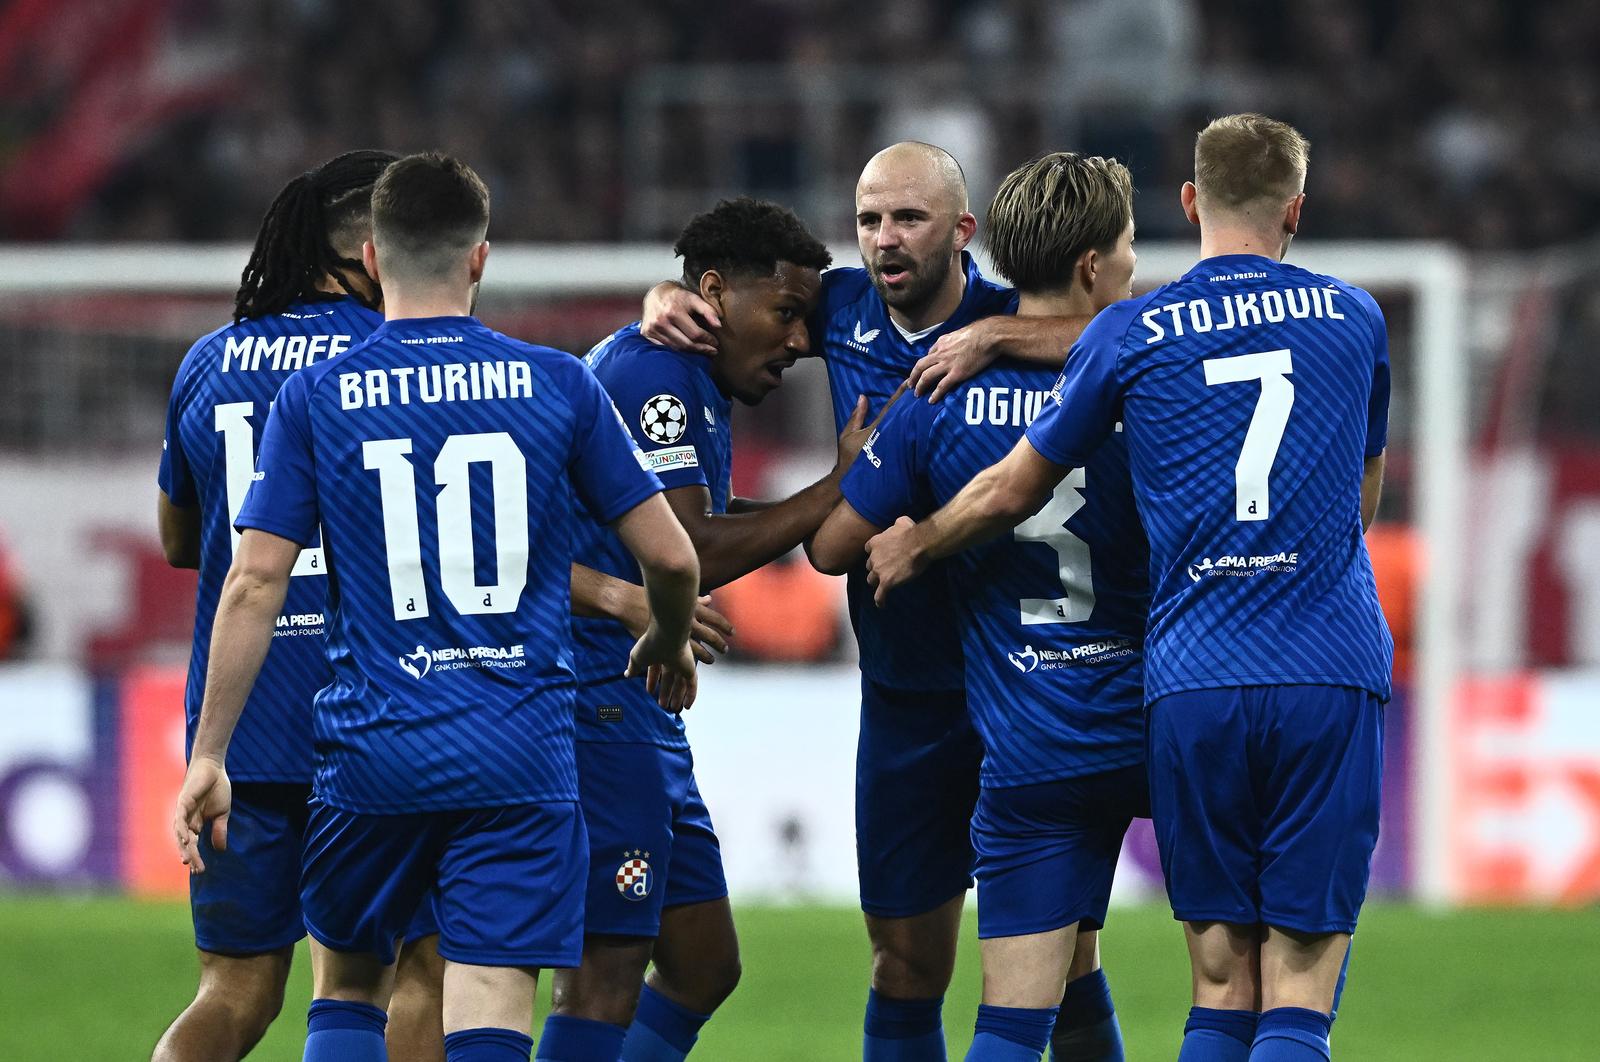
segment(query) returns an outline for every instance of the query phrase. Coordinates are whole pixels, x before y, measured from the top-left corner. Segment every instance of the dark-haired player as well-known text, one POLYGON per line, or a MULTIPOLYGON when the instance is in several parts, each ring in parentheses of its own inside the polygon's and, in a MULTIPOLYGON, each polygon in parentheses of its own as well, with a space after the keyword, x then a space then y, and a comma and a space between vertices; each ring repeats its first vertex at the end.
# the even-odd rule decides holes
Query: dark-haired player
MULTIPOLYGON (((1148 552, 1134 507, 1125 441, 1115 434, 1015 535, 954 556, 948 566, 964 641, 967 703, 986 750, 973 829, 984 993, 969 1059, 1038 1058, 1048 1041, 1057 1062, 1121 1062, 1121 1037, 1097 950, 1116 863, 1131 818, 1149 815, 1144 762, 1141 648, 1148 597, 1148 552)), ((867 445, 874 460, 857 462, 841 487, 844 498, 811 542, 811 557, 821 570, 840 573, 862 562, 866 541, 903 515, 924 516, 1013 447, 1043 403, 1058 373, 1047 367, 1001 359, 936 402, 904 401, 892 409, 867 445)), ((1128 294, 1134 264, 1131 178, 1125 166, 1110 160, 1056 152, 1008 174, 987 214, 987 240, 995 266, 1019 291, 1018 315, 1091 315, 1128 294)))
MULTIPOLYGON (((213 615, 239 537, 232 527, 254 472, 259 430, 281 385, 295 370, 333 358, 359 343, 381 323, 379 292, 360 263, 362 245, 370 236, 370 193, 377 176, 398 156, 379 151, 357 151, 338 156, 290 181, 275 198, 263 220, 236 299, 233 323, 198 340, 184 360, 173 385, 160 470, 159 525, 164 551, 174 565, 199 569, 195 630, 185 699, 186 737, 192 745, 206 679, 213 615)), ((327 568, 321 548, 309 548, 299 556, 269 652, 230 751, 229 768, 235 784, 232 843, 224 853, 201 841, 209 873, 190 879, 190 898, 201 971, 196 998, 163 1035, 153 1057, 162 1061, 236 1059, 250 1051, 280 1009, 294 945, 304 934, 299 899, 301 843, 312 774, 311 699, 331 678, 323 650, 327 568)))
POLYGON ((651 668, 662 706, 681 709, 694 698, 695 674, 689 642, 699 570, 692 548, 593 373, 567 354, 501 337, 469 315, 487 255, 488 192, 474 172, 450 157, 431 154, 403 158, 386 169, 371 191, 373 239, 362 248, 365 267, 385 288, 385 323, 350 352, 291 376, 280 392, 265 429, 256 477, 236 522, 243 532, 217 611, 204 703, 173 825, 186 863, 204 873, 198 838, 207 821, 222 848, 232 802, 224 755, 266 651, 299 549, 324 528, 330 578, 328 655, 335 676, 314 705, 317 766, 305 844, 300 898, 313 946, 314 991, 305 1056, 311 1062, 380 1060, 396 937, 426 897, 433 903, 445 960, 443 1025, 449 1062, 527 1058, 536 967, 575 965, 580 957, 586 841, 574 765, 568 592, 574 500, 614 528, 641 567, 654 618, 626 664, 631 672, 651 668))
MULTIPOLYGON (((939 1062, 945 1056, 940 1007, 954 969, 959 924, 973 856, 969 836, 982 750, 966 712, 956 611, 942 576, 928 577, 881 609, 873 609, 862 569, 856 568, 848 580, 850 615, 858 642, 862 674, 861 727, 857 758, 856 821, 860 896, 873 955, 863 1043, 866 1062, 939 1062)), ((1058 367, 1087 318, 1015 318, 1016 293, 983 277, 965 248, 976 230, 963 173, 953 157, 933 145, 907 141, 883 149, 866 164, 855 191, 855 217, 862 267, 837 267, 824 274, 820 304, 809 325, 813 348, 826 359, 837 427, 841 430, 864 394, 875 416, 907 378, 936 399, 1000 354, 1058 367), (964 338, 951 357, 939 351, 959 331, 964 338)), ((693 349, 714 349, 716 338, 701 328, 718 316, 695 292, 678 284, 662 284, 645 300, 645 334, 693 349)))
POLYGON ((1309 145, 1296 129, 1258 114, 1217 118, 1196 138, 1195 179, 1181 190, 1185 213, 1200 226, 1202 260, 1181 279, 1101 312, 1074 348, 1046 407, 1013 450, 923 523, 900 522, 870 542, 870 566, 880 597, 911 578, 932 558, 949 555, 1018 524, 1123 424, 1140 516, 1150 538, 1153 591, 1145 655, 1152 813, 1173 912, 1186 923, 1194 996, 1180 1057, 1186 1062, 1325 1062, 1340 971, 1366 890, 1379 815, 1383 705, 1389 694, 1392 642, 1380 608, 1363 532, 1378 504, 1386 441, 1389 370, 1386 330, 1377 304, 1365 290, 1282 262, 1301 220, 1309 145))
MULTIPOLYGON (((583 966, 558 975, 538 1057, 557 1059, 621 1058, 652 1062, 685 1057, 709 1014, 732 992, 740 974, 738 950, 717 839, 694 781, 692 756, 681 718, 659 710, 636 680, 618 679, 627 654, 627 635, 613 622, 581 619, 575 623, 581 684, 577 705, 579 774, 590 837, 590 867, 583 966), (640 982, 652 957, 655 965, 641 994, 640 982)), ((779 386, 785 369, 811 352, 805 320, 815 307, 829 254, 790 211, 774 204, 743 198, 723 202, 688 222, 674 247, 684 264, 683 280, 719 313, 718 350, 711 358, 651 343, 632 324, 595 347, 586 358, 614 401, 697 549, 703 592, 723 585, 787 553, 812 533, 837 501, 839 482, 865 438, 863 401, 843 427, 836 466, 827 476, 783 501, 763 504, 730 497, 732 402, 754 405, 779 386)), ((638 572, 613 533, 591 522, 578 559, 604 572, 633 580, 638 572)))

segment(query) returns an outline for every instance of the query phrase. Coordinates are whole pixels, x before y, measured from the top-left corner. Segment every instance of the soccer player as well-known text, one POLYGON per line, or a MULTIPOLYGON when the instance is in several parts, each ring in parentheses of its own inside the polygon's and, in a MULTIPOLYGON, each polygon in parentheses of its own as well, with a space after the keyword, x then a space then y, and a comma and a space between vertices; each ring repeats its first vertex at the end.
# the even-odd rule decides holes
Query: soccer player
MULTIPOLYGON (((293 371, 344 353, 380 325, 379 292, 361 265, 361 246, 370 235, 371 186, 396 155, 379 151, 356 151, 338 156, 290 181, 274 199, 262 222, 236 298, 233 323, 198 340, 181 364, 171 396, 159 476, 158 518, 163 549, 173 565, 199 569, 195 630, 185 698, 186 740, 192 747, 205 683, 213 615, 239 536, 231 527, 255 469, 257 434, 280 387, 293 371)), ((298 556, 272 644, 228 756, 233 790, 233 843, 225 853, 199 841, 209 873, 190 878, 190 900, 201 973, 195 999, 168 1029, 153 1052, 156 1062, 242 1058, 254 1046, 280 1009, 294 945, 304 934, 299 895, 302 838, 312 777, 311 698, 332 677, 323 651, 326 569, 322 548, 310 548, 298 556)))
POLYGON ((1020 523, 1110 435, 1119 416, 1126 431, 1138 508, 1150 540, 1154 586, 1145 657, 1152 809, 1172 908, 1186 926, 1195 993, 1180 1058, 1187 1062, 1326 1060, 1336 985, 1365 891, 1378 825, 1381 737, 1393 653, 1362 534, 1378 505, 1386 441, 1389 370, 1385 325, 1374 299, 1359 288, 1281 262, 1301 220, 1308 145, 1293 127, 1258 115, 1238 114, 1215 120, 1197 136, 1195 179, 1182 187, 1183 210, 1201 228, 1202 260, 1180 280, 1100 313, 1075 347, 1050 402, 1014 450, 923 523, 902 520, 869 543, 870 578, 884 601, 926 565, 1020 523))
MULTIPOLYGON (((862 702, 857 771, 857 845, 861 900, 872 949, 871 983, 865 1025, 864 1054, 867 1062, 936 1062, 946 1057, 940 1009, 954 966, 960 917, 973 857, 969 834, 982 751, 966 711, 955 609, 942 575, 924 578, 882 610, 872 608, 863 570, 857 568, 848 579, 850 613, 861 654, 862 702)), ((864 394, 876 416, 910 374, 936 398, 999 354, 1058 367, 1087 319, 1082 317, 1009 319, 999 328, 978 330, 979 343, 963 344, 961 357, 936 363, 931 351, 941 338, 974 322, 1015 310, 1016 294, 984 278, 965 249, 976 229, 961 168, 947 152, 930 145, 907 141, 883 149, 868 162, 856 187, 856 223, 863 268, 834 268, 824 274, 821 304, 809 323, 814 347, 827 361, 836 425, 841 431, 864 394)), ((682 285, 662 284, 646 300, 644 335, 686 349, 715 349, 708 326, 721 321, 714 308, 682 285)))
MULTIPOLYGON (((1096 946, 1123 837, 1134 816, 1149 817, 1144 751, 1141 649, 1148 598, 1148 551, 1134 506, 1125 440, 1114 432, 1014 535, 954 556, 948 565, 963 638, 967 703, 985 750, 977 809, 972 828, 985 987, 970 1059, 1038 1058, 1052 1037, 1056 1062, 1123 1059, 1121 1038, 1096 946)), ((1001 359, 936 402, 901 401, 891 410, 842 485, 843 499, 811 542, 810 555, 820 570, 839 573, 861 563, 867 541, 902 515, 923 516, 1012 449, 1045 400, 1057 374, 1047 367, 1001 359)), ((1131 177, 1116 161, 1055 152, 1018 168, 1003 181, 987 215, 987 241, 995 267, 1019 292, 1017 315, 1090 315, 1129 295, 1134 264, 1131 177)))
POLYGON ((311 1061, 384 1059, 383 1028, 396 939, 425 897, 433 901, 446 961, 443 1024, 449 1062, 527 1058, 535 967, 575 965, 580 955, 586 838, 577 800, 571 717, 574 687, 567 613, 574 497, 614 527, 640 564, 654 622, 630 654, 631 671, 650 669, 662 705, 680 709, 694 698, 694 660, 688 645, 699 569, 690 544, 591 371, 566 354, 500 337, 469 315, 487 255, 488 193, 475 173, 453 158, 431 154, 403 158, 386 169, 371 191, 372 239, 363 246, 363 264, 385 292, 385 322, 364 343, 288 378, 268 418, 253 484, 235 524, 243 532, 216 613, 203 706, 172 828, 188 865, 203 874, 200 831, 224 851, 232 801, 224 756, 271 637, 297 555, 322 526, 329 579, 328 654, 335 677, 315 701, 316 773, 306 832, 300 899, 313 944, 314 986, 304 1058, 311 1061))
MULTIPOLYGON (((574 623, 579 650, 577 717, 579 775, 591 852, 583 965, 558 975, 538 1057, 556 1060, 602 1058, 657 1062, 684 1059, 709 1016, 732 992, 740 976, 738 949, 716 833, 697 789, 683 720, 658 709, 637 680, 621 678, 630 639, 614 621, 580 620, 574 623)), ((815 531, 839 498, 839 483, 867 435, 861 399, 839 438, 837 464, 828 475, 782 502, 755 502, 731 496, 732 402, 755 405, 779 386, 785 369, 811 352, 805 320, 815 307, 830 255, 789 210, 771 203, 738 197, 690 219, 673 248, 684 264, 683 282, 717 310, 717 353, 707 356, 652 343, 632 324, 600 343, 586 356, 666 490, 665 497, 691 537, 701 564, 701 590, 706 593, 787 553, 815 531)), ((633 580, 638 571, 613 532, 592 521, 580 535, 579 559, 605 573, 633 580)))

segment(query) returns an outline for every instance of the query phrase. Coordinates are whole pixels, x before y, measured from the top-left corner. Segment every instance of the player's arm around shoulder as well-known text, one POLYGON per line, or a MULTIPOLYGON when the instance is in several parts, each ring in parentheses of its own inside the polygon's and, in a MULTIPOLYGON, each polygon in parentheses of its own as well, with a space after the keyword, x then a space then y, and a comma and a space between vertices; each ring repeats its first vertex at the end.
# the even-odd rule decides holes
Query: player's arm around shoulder
POLYGON ((1013 314, 996 314, 976 321, 938 338, 928 352, 914 365, 909 379, 916 393, 937 401, 1002 357, 1053 367, 1064 365, 1068 352, 1092 320, 1090 316, 1036 316, 1020 317, 1013 314))
POLYGON ((803 544, 812 566, 826 575, 844 575, 864 561, 867 542, 901 515, 912 511, 921 490, 927 445, 940 410, 934 403, 913 397, 903 387, 882 414, 839 484, 840 497, 817 529, 803 544))

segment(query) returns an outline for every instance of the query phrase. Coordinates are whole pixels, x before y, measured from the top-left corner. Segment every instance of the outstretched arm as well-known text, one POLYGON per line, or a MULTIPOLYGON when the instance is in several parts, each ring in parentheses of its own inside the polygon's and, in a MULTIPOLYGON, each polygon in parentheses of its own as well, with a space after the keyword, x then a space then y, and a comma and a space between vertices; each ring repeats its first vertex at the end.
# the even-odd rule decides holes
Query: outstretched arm
POLYGON ((1069 350, 1092 318, 1088 316, 1053 317, 998 314, 980 320, 940 337, 912 369, 909 380, 917 396, 930 394, 930 401, 936 403, 957 386, 975 376, 1000 356, 1058 368, 1064 364, 1069 350))
POLYGON ((999 462, 979 474, 947 504, 919 524, 904 516, 887 530, 872 538, 866 545, 869 584, 875 587, 875 602, 881 606, 889 591, 919 575, 931 562, 979 544, 1016 525, 1040 509, 1058 482, 1071 470, 1044 458, 1025 437, 999 462))
MULTIPOLYGON (((644 587, 579 564, 571 565, 571 613, 576 616, 617 620, 636 639, 646 633, 650 619, 650 607, 644 587)), ((731 622, 713 607, 709 596, 702 596, 697 601, 691 635, 691 647, 697 660, 707 664, 715 663, 716 653, 726 653, 729 647, 727 640, 734 634, 731 622)))
POLYGON ((841 499, 817 531, 805 544, 808 557, 815 568, 824 574, 837 575, 845 574, 858 565, 866 555, 867 542, 884 529, 865 518, 845 499, 841 499))
MULTIPOLYGON (((710 492, 703 486, 686 486, 666 491, 666 497, 694 543, 701 562, 701 588, 703 593, 730 582, 782 556, 815 532, 840 498, 838 485, 878 421, 866 426, 867 401, 862 397, 839 439, 836 465, 828 475, 783 501, 767 505, 742 504, 738 512, 712 513, 710 492)), ((893 398, 879 415, 879 421, 893 403, 893 398)))
POLYGON ((228 745, 271 643, 275 621, 283 605, 292 570, 301 549, 299 543, 249 527, 243 531, 235 558, 223 585, 213 627, 204 696, 189 765, 180 793, 172 828, 184 860, 195 874, 205 869, 198 851, 198 834, 205 821, 212 820, 214 847, 225 850, 228 813, 231 809, 231 787, 224 767, 228 745))

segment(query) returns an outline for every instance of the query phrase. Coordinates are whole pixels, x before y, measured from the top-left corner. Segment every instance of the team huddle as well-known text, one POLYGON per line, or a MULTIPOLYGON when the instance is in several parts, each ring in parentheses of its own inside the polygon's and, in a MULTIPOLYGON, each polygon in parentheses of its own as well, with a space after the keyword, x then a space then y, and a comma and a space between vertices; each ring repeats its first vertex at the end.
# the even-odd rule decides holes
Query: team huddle
POLYGON ((845 575, 862 672, 856 823, 860 899, 873 952, 861 1057, 872 1062, 944 1060, 943 1016, 966 892, 975 882, 984 989, 968 1059, 1112 1062, 1125 1054, 1099 941, 1123 837, 1135 817, 1153 818, 1172 912, 1183 923, 1194 987, 1181 1062, 1324 1060, 1377 835, 1383 718, 1393 651, 1363 538, 1381 489, 1390 384, 1385 324, 1366 291, 1282 262, 1301 219, 1308 144, 1288 125, 1244 113, 1202 130, 1180 206, 1201 231, 1201 261, 1180 279, 1134 299, 1133 182, 1118 161, 1054 152, 1008 174, 987 211, 984 240, 1005 287, 981 275, 966 248, 977 229, 960 166, 931 144, 897 143, 870 159, 855 191, 861 268, 841 267, 789 209, 743 197, 691 218, 675 245, 684 273, 647 293, 642 316, 579 357, 496 333, 471 316, 488 257, 489 192, 468 166, 444 155, 348 152, 289 182, 266 214, 229 324, 195 343, 174 382, 159 479, 161 536, 169 561, 201 573, 186 703, 189 764, 172 825, 190 876, 200 990, 155 1048, 156 1060, 243 1058, 280 1010, 294 943, 310 934, 313 972, 306 1060, 661 1062, 684 1059, 741 976, 737 936, 713 820, 698 791, 683 713, 733 632, 705 594, 801 547, 819 571, 845 575), (781 501, 732 496, 732 403, 757 404, 806 356, 826 360, 839 452, 828 475, 781 501), (539 968, 553 969, 553 1004, 534 1046, 533 995, 539 968))

